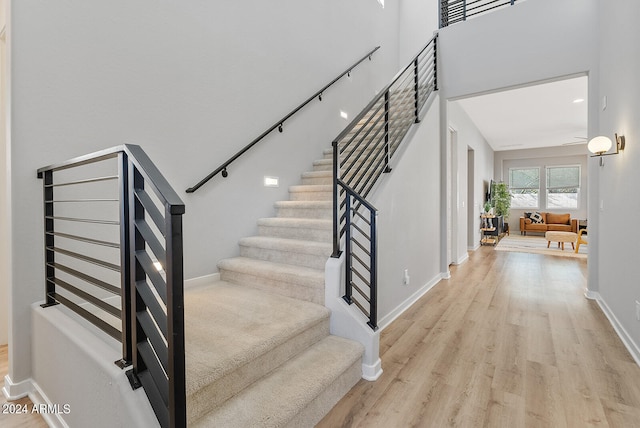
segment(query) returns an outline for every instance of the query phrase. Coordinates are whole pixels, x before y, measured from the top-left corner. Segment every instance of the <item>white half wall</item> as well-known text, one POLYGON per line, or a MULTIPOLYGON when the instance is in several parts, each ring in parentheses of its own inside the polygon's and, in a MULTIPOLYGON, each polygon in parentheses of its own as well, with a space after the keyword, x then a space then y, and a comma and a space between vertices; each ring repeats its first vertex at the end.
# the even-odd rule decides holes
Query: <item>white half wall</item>
POLYGON ((381 324, 390 313, 398 313, 398 307, 406 308, 407 303, 416 292, 433 282, 434 278, 440 279, 440 209, 439 196, 440 192, 439 143, 439 102, 437 95, 419 125, 414 126, 392 159, 391 163, 392 171, 382 176, 379 186, 368 199, 378 210, 378 318, 381 324), (408 270, 410 278, 409 284, 403 284, 404 270, 408 270))

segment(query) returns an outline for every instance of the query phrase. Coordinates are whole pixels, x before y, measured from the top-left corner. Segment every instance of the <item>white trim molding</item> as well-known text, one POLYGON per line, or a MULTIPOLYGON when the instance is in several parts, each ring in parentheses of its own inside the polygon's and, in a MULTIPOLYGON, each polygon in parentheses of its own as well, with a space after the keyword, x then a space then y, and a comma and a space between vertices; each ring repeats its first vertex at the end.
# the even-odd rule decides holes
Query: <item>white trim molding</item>
POLYGON ((451 277, 448 271, 448 275, 442 274, 435 277, 410 296, 387 315, 380 320, 378 324, 380 331, 381 331, 389 325, 404 312, 443 279, 447 279, 451 277))
POLYGON ((638 366, 640 366, 640 348, 634 341, 609 307, 600 294, 600 293, 589 290, 587 290, 585 295, 588 299, 595 300, 607 318, 617 334, 627 349, 638 366))
POLYGON ((184 281, 184 288, 191 290, 209 285, 220 280, 220 273, 214 273, 199 277, 188 279, 184 281))
POLYGON ((30 378, 20 382, 16 383, 13 382, 9 375, 6 375, 4 379, 4 386, 2 389, 3 394, 7 400, 13 401, 24 397, 28 395, 34 388, 32 379, 30 378))

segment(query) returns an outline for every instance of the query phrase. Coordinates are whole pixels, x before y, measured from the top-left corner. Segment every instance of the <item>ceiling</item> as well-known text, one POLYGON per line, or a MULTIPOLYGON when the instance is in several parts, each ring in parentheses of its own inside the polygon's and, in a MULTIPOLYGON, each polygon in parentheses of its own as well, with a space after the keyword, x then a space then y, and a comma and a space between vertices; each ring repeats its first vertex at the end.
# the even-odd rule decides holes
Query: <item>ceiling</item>
POLYGON ((512 150, 556 146, 585 143, 587 135, 588 100, 587 76, 514 89, 463 99, 457 101, 466 112, 483 135, 494 151, 512 150), (579 99, 585 100, 578 103, 573 102, 579 99))

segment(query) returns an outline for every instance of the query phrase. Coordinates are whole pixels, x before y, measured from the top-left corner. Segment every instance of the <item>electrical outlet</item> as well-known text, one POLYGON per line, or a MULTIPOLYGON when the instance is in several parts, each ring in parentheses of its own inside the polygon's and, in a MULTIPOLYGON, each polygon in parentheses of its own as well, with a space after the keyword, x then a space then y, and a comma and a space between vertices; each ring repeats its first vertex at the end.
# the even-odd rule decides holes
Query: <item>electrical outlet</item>
POLYGON ((410 278, 408 269, 406 269, 404 270, 403 283, 405 285, 409 285, 410 281, 410 278))
POLYGON ((636 318, 639 322, 640 320, 640 301, 637 300, 635 301, 636 305, 636 318))

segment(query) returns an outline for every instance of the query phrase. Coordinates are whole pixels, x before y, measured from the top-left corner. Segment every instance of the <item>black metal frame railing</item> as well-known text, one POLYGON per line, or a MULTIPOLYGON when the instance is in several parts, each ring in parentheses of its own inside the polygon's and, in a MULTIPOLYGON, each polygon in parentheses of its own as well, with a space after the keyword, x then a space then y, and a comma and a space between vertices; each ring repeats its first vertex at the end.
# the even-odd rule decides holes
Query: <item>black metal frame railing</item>
POLYGON ((366 199, 381 175, 391 171, 390 162, 412 125, 420 122, 420 114, 430 96, 437 88, 437 34, 412 60, 365 108, 338 136, 333 142, 333 258, 341 255, 343 241, 346 255, 346 290, 344 298, 349 304, 355 303, 368 318, 370 327, 377 330, 377 270, 376 221, 377 211, 366 199))
POLYGON ((298 106, 288 113, 282 118, 276 122, 265 131, 235 154, 212 172, 196 184, 185 191, 188 193, 193 193, 218 174, 220 173, 224 177, 228 176, 227 167, 233 162, 254 146, 277 128, 282 133, 284 129, 283 126, 285 122, 308 104, 317 98, 321 102, 323 93, 330 87, 346 75, 349 76, 354 68, 367 59, 371 60, 373 55, 381 46, 377 46, 337 76, 334 79, 308 98, 298 106))
POLYGON ((122 360, 115 362, 122 368, 134 366, 126 372, 133 388, 143 387, 162 427, 186 427, 186 417, 182 219, 185 209, 184 204, 142 149, 135 145, 122 145, 39 169, 38 177, 43 179, 44 191, 46 301, 43 307, 62 304, 122 343, 122 360), (67 224, 92 226, 76 234, 64 230, 67 224), (109 204, 117 205, 118 219, 105 219, 109 204), (118 169, 115 174, 92 176, 94 169, 118 169), (118 252, 118 263, 108 259, 113 256, 98 248, 112 249, 118 252), (65 211, 63 205, 73 205, 63 216, 56 215, 56 211, 65 211), (109 296, 119 296, 119 306, 111 302, 109 296), (116 281, 107 271, 119 273, 116 281), (117 231, 102 229, 118 225, 117 231), (115 159, 118 165, 105 165, 115 159), (90 214, 76 218, 75 213, 90 214), (117 183, 114 189, 107 183, 117 183))
POLYGON ((490 11, 497 8, 514 5, 517 0, 440 0, 440 28, 446 27, 455 23, 467 20, 467 19, 490 11))

